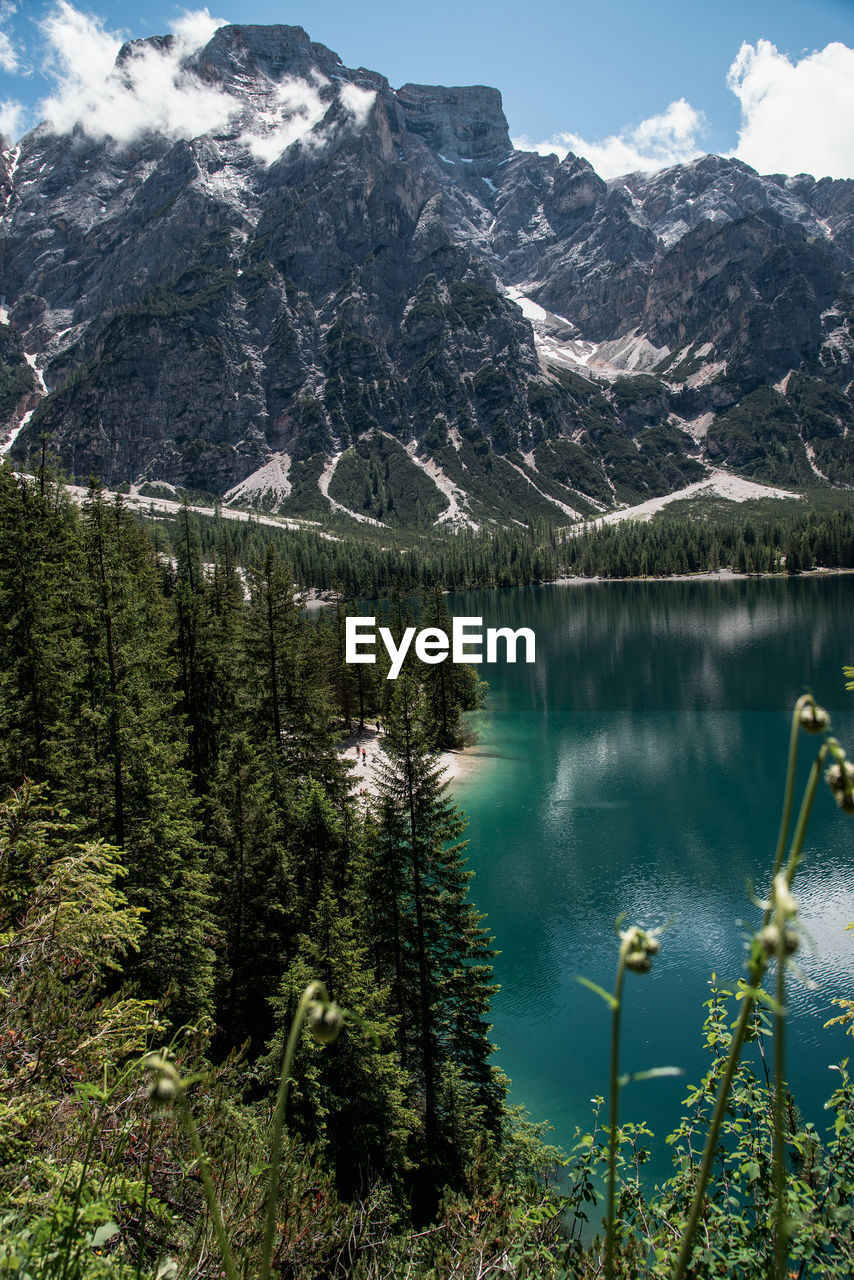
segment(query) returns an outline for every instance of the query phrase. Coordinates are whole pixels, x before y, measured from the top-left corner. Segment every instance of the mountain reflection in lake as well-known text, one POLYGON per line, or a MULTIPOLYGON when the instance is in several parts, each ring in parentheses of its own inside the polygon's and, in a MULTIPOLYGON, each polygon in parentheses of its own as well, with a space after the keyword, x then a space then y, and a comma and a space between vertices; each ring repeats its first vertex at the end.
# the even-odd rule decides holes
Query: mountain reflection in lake
MULTIPOLYGON (((835 732, 854 756, 854 695, 845 692, 842 665, 854 663, 854 576, 837 575, 794 580, 598 583, 452 595, 448 601, 453 613, 482 617, 485 626, 533 627, 537 636, 537 664, 492 665, 481 670, 491 686, 486 710, 474 717, 483 761, 457 787, 457 798, 468 814, 474 901, 485 912, 501 953, 495 965, 501 986, 493 1011, 499 1062, 513 1080, 513 1098, 555 1125, 554 1140, 569 1145, 575 1124, 589 1124, 591 1096, 606 1092, 609 1019, 604 1005, 574 981, 579 972, 610 988, 616 959, 615 917, 625 910, 631 922, 670 925, 650 976, 628 978, 622 1061, 627 1072, 665 1064, 685 1067, 685 1080, 662 1079, 628 1087, 622 1103, 625 1119, 647 1119, 657 1134, 652 1172, 666 1177, 670 1159, 662 1138, 675 1124, 687 1086, 707 1068, 699 1030, 711 971, 730 987, 742 972, 744 931, 739 922, 756 918, 745 884, 751 879, 764 891, 776 841, 793 702, 808 687, 831 713, 835 732)), ((815 949, 798 957, 816 989, 791 981, 790 1079, 804 1116, 824 1126, 823 1104, 835 1084, 828 1065, 850 1054, 851 1040, 822 1024, 835 1013, 830 997, 854 994, 854 935, 844 928, 854 917, 854 822, 840 814, 824 786, 817 799, 797 894, 815 949)), ((801 776, 805 778, 817 740, 801 735, 801 776)))

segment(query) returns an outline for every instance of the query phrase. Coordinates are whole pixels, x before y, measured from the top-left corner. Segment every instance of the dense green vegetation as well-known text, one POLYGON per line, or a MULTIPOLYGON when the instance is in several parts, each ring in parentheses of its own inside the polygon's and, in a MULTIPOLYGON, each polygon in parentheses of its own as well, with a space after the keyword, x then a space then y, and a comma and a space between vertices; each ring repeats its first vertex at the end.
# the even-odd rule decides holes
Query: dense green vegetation
POLYGON ((12 330, 9 325, 0 324, 0 423, 6 423, 22 398, 26 393, 35 389, 36 383, 34 372, 26 361, 20 348, 20 342, 16 341, 12 330))
MULTIPOLYGON (((593 1124, 564 1162, 505 1101, 505 1082, 490 1062, 491 939, 469 898, 461 816, 443 787, 435 751, 463 740, 461 716, 482 694, 472 669, 407 661, 398 681, 385 680, 385 668, 344 662, 344 600, 313 621, 303 614, 287 549, 315 552, 311 537, 179 515, 166 546, 95 487, 79 513, 47 477, 21 481, 0 467, 0 767, 0 1267, 24 1280, 269 1276, 300 1280, 507 1275, 542 1280, 602 1274, 668 1276, 699 1188, 703 1213, 688 1275, 769 1276, 780 1234, 780 1134, 787 1144, 790 1254, 804 1275, 849 1276, 853 1262, 854 1090, 843 1070, 831 1104, 830 1138, 804 1125, 779 1085, 756 1079, 737 1054, 742 1041, 769 1032, 756 990, 769 956, 738 993, 739 1033, 727 992, 713 986, 705 1032, 710 1073, 690 1090, 673 1140, 675 1176, 651 1197, 641 1191, 645 1126, 593 1124), (734 1054, 736 1071, 706 1199, 697 1166, 714 1100, 734 1054), (608 1250, 582 1232, 610 1167, 614 1192, 608 1250), (381 745, 376 798, 360 796, 353 744, 381 745), (323 1002, 306 1006, 305 993, 318 979, 345 1015, 323 1002), (246 570, 241 573, 233 539, 245 535, 246 570)), ((390 576, 385 621, 396 637, 411 620, 408 584, 390 576)), ((424 623, 449 629, 445 596, 433 588, 419 602, 424 623)), ((620 967, 645 972, 631 929, 620 944, 620 967)), ((462 566, 486 571, 485 540, 469 536, 462 566)), ((836 749, 839 805, 854 808, 847 765, 836 749)), ((506 534, 504 563, 532 554, 537 529, 521 544, 506 534)), ((848 514, 828 519, 850 541, 848 514)), ((567 553, 557 536, 548 554, 567 553)))
POLYGON ((416 528, 432 522, 449 504, 425 474, 413 463, 399 443, 378 432, 372 436, 361 439, 342 456, 333 474, 329 490, 330 496, 350 509, 388 523, 414 524, 416 528))
MULTIPOLYGON (((18 1205, 20 1230, 62 1196, 64 1160, 72 1161, 76 1082, 119 1069, 127 1056, 193 1026, 180 1061, 235 1078, 225 1110, 237 1108, 235 1141, 261 1124, 299 992, 316 975, 364 1022, 335 1051, 316 1059, 301 1052, 289 1132, 333 1197, 378 1196, 393 1215, 431 1217, 444 1187, 462 1192, 476 1154, 497 1165, 507 1125, 502 1080, 489 1065, 488 1014, 491 978, 489 941, 467 897, 462 818, 446 795, 434 752, 460 740, 460 711, 476 705, 480 690, 472 667, 441 674, 412 657, 394 683, 382 667, 345 664, 341 606, 314 622, 302 616, 291 573, 271 545, 243 583, 225 530, 207 575, 192 518, 182 513, 173 560, 160 557, 136 522, 94 488, 81 516, 52 484, 18 482, 6 467, 0 473, 0 599, 5 623, 0 658, 0 769, 13 798, 4 810, 3 933, 13 958, 3 983, 8 1038, 14 1041, 0 1134, 10 1157, 4 1199, 18 1205), (384 723, 378 797, 369 807, 341 751, 368 719, 384 723), (28 1173, 15 1154, 25 1130, 41 1155, 28 1173), (42 948, 21 973, 15 957, 42 948)), ((399 599, 386 619, 396 637, 411 618, 399 599)), ((423 605, 433 623, 448 622, 443 598, 437 593, 423 605)), ((176 1220, 166 1234, 190 1249, 189 1235, 176 1220)), ((110 1212, 131 1211, 123 1189, 110 1212)), ((214 1094, 204 1102, 226 1124, 214 1094)), ((99 1162, 91 1177, 110 1178, 99 1162)))
MULTIPOLYGON (((363 526, 357 537, 303 530, 282 530, 253 521, 226 521, 216 515, 197 518, 203 559, 210 563, 227 526, 230 546, 237 563, 246 567, 262 559, 271 545, 286 559, 299 586, 340 591, 347 599, 377 599, 399 592, 412 595, 436 587, 455 589, 533 585, 569 575, 614 578, 709 572, 725 569, 740 573, 797 573, 817 568, 854 568, 854 513, 849 509, 830 509, 773 517, 761 513, 733 516, 729 510, 713 520, 661 515, 649 523, 623 522, 568 531, 540 522, 509 528, 422 534, 400 532, 389 542, 388 532, 363 526)), ((175 554, 177 519, 146 520, 157 547, 175 554)))
POLYGON ((850 437, 854 416, 851 402, 841 390, 803 373, 791 373, 787 379, 785 393, 772 387, 761 387, 752 391, 733 407, 718 417, 709 429, 707 440, 709 457, 733 469, 766 482, 800 485, 814 483, 816 471, 831 484, 850 486, 854 480, 854 454, 850 437))

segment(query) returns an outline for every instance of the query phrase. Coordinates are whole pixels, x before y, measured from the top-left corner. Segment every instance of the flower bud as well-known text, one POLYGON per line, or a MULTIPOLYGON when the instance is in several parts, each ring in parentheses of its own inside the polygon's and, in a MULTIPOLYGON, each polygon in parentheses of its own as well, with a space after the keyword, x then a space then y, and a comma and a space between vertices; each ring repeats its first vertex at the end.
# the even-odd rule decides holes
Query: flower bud
MULTIPOLYGON (((770 957, 777 955, 780 934, 777 924, 769 924, 760 931, 760 942, 766 955, 770 957)), ((785 955, 795 954, 799 946, 799 939, 797 934, 787 926, 784 930, 783 942, 785 955)))
POLYGON ((854 816, 854 768, 848 760, 832 764, 827 771, 825 776, 832 793, 837 803, 844 813, 854 816))
POLYGON ((153 1102, 163 1105, 170 1103, 174 1100, 177 1094, 177 1086, 174 1080, 166 1076, 160 1076, 149 1089, 149 1097, 153 1102))
POLYGON ((801 708, 799 715, 800 726, 808 733, 815 734, 824 733, 830 726, 830 717, 826 710, 818 706, 814 702, 810 702, 801 708))
POLYGON ((774 877, 772 892, 772 904, 775 910, 781 913, 785 919, 797 915, 797 903, 791 893, 786 876, 782 871, 774 877))
POLYGON ((314 1002, 308 1011, 307 1020, 311 1035, 318 1044, 328 1045, 334 1042, 337 1038, 344 1021, 342 1012, 334 1002, 328 1005, 324 1005, 318 1002, 314 1002))
POLYGON ((652 957, 660 952, 660 943, 658 938, 637 926, 632 926, 626 930, 620 933, 621 944, 620 951, 625 967, 633 972, 644 973, 650 971, 652 957))

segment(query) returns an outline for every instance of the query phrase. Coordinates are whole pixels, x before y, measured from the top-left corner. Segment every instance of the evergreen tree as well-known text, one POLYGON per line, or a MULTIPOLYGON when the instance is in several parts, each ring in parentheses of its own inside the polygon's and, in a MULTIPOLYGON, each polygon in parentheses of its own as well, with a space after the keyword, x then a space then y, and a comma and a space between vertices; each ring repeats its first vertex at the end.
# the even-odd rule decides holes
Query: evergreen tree
POLYGON ((4 624, 0 630, 0 768, 7 784, 18 787, 25 776, 58 789, 69 784, 75 768, 74 727, 81 710, 83 654, 79 631, 81 563, 76 516, 58 486, 49 483, 43 474, 40 485, 16 477, 5 463, 0 466, 0 611, 4 624))
POLYGON ((470 1091, 488 1126, 497 1126, 502 1091, 488 1064, 491 1048, 485 1016, 493 990, 490 961, 493 954, 479 917, 467 899, 468 874, 463 863, 464 844, 459 842, 466 821, 450 800, 433 749, 423 699, 413 678, 404 672, 396 683, 384 744, 389 764, 379 767, 380 788, 377 842, 374 856, 365 860, 363 889, 373 921, 374 952, 380 981, 389 984, 399 1021, 398 1034, 403 1061, 416 1086, 428 1161, 446 1172, 458 1162, 452 1118, 443 1104, 447 1080, 456 1075, 470 1091))
MULTIPOLYGON (((433 742, 438 749, 458 748, 464 744, 464 734, 460 719, 462 713, 476 709, 482 702, 486 684, 479 680, 475 666, 464 663, 453 663, 448 655, 444 661, 434 664, 422 664, 420 674, 430 718, 434 727, 433 742)), ((429 593, 423 603, 421 621, 424 626, 438 629, 451 636, 452 621, 443 592, 437 587, 429 593)))
POLYGON ((301 781, 313 776, 321 781, 340 804, 348 791, 344 770, 338 758, 333 712, 314 625, 303 617, 289 571, 272 547, 268 547, 263 567, 250 572, 250 603, 247 621, 247 707, 253 731, 269 752, 277 802, 284 804, 286 779, 301 781))
POLYGON ((259 1065, 259 1077, 271 1091, 278 1082, 286 1040, 301 995, 310 981, 321 979, 335 1000, 362 1021, 348 1017, 336 1042, 321 1051, 305 1032, 298 1057, 290 1103, 291 1123, 307 1138, 318 1143, 333 1164, 339 1189, 347 1196, 365 1192, 379 1176, 400 1187, 407 1160, 407 1148, 418 1121, 407 1100, 408 1078, 395 1053, 395 1031, 388 990, 377 983, 352 903, 323 888, 305 919, 308 928, 298 940, 296 956, 288 967, 272 1005, 276 1026, 267 1055, 259 1065))
POLYGON ((293 950, 299 916, 292 858, 286 849, 280 811, 274 800, 273 782, 264 756, 244 732, 234 734, 223 751, 211 803, 211 839, 216 849, 214 880, 221 942, 217 971, 217 1002, 218 1044, 228 1046, 248 1043, 250 1056, 257 1055, 273 1030, 269 1000, 274 996, 293 950))
POLYGON ((84 625, 88 714, 79 726, 77 799, 101 835, 125 851, 128 900, 146 911, 146 936, 130 967, 144 995, 167 995, 168 1012, 174 1021, 194 1021, 210 1011, 213 932, 205 854, 197 838, 196 814, 183 764, 186 748, 184 725, 176 706, 176 672, 169 655, 170 639, 168 616, 159 590, 158 569, 149 541, 126 513, 119 499, 108 508, 98 487, 93 487, 87 500, 83 530, 89 600, 84 625))

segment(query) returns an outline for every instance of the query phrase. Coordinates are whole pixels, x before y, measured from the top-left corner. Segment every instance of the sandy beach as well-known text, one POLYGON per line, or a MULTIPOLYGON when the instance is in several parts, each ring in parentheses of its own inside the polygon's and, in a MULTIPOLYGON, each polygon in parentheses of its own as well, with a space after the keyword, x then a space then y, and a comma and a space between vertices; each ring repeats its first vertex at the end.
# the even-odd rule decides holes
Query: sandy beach
MULTIPOLYGON (((378 766, 387 759, 383 746, 384 733, 378 731, 374 725, 367 724, 364 732, 355 731, 343 739, 340 750, 341 758, 353 764, 352 781, 352 792, 367 801, 379 794, 378 766)), ((464 778, 468 778, 481 758, 473 750, 445 751, 438 757, 444 773, 445 781, 452 785, 464 778)))

